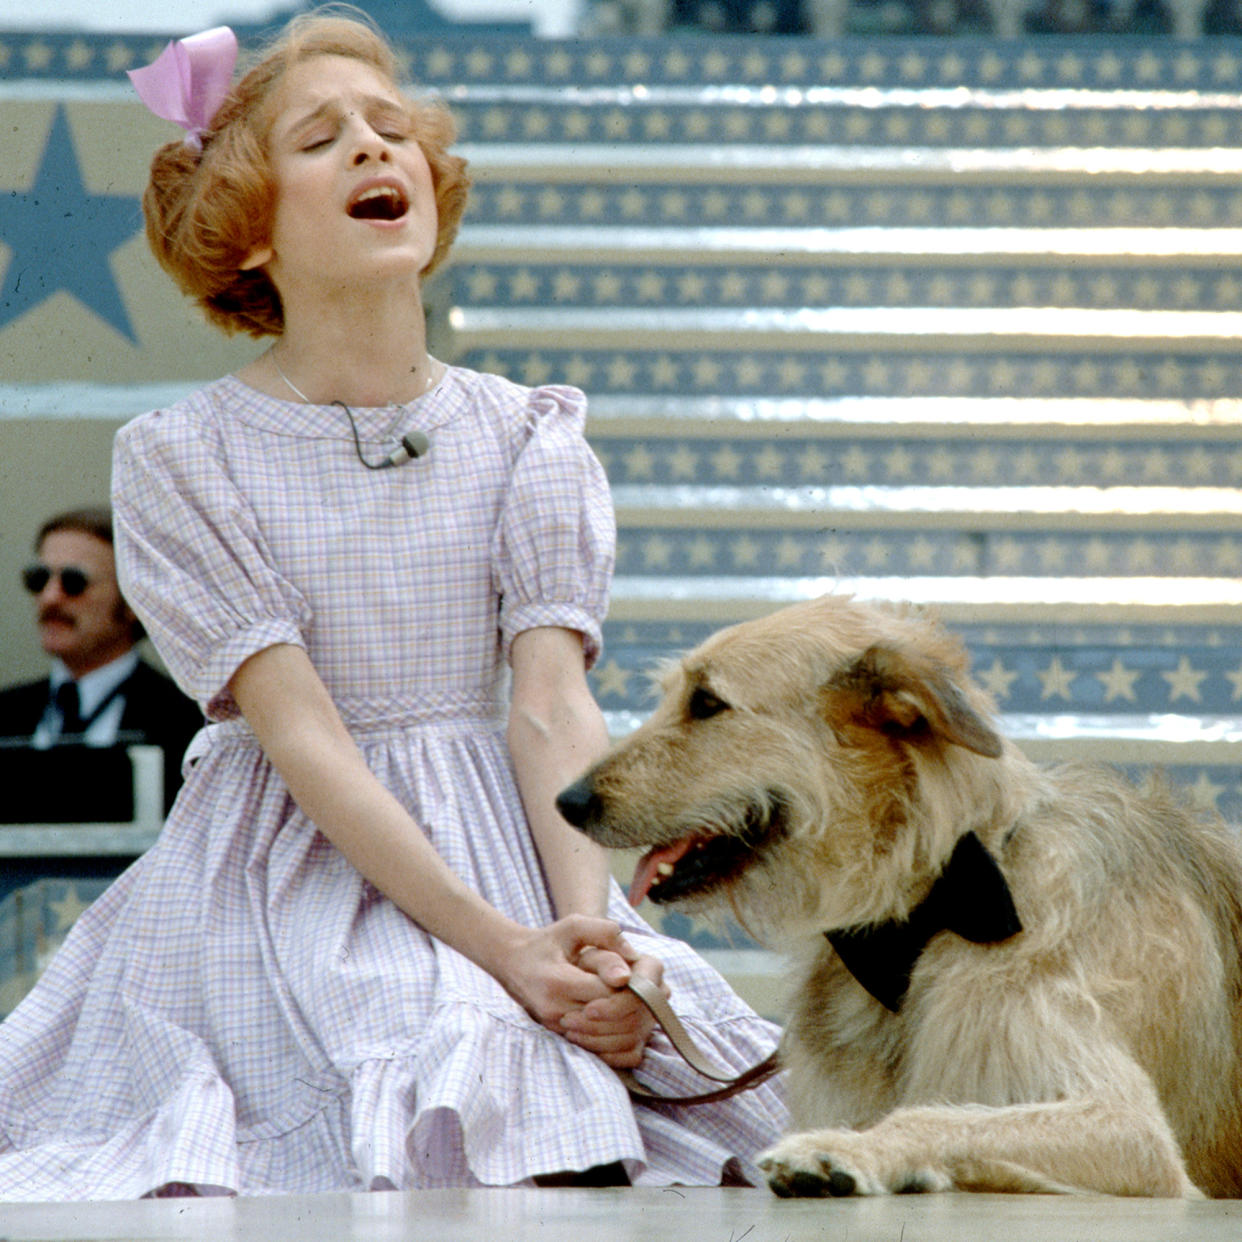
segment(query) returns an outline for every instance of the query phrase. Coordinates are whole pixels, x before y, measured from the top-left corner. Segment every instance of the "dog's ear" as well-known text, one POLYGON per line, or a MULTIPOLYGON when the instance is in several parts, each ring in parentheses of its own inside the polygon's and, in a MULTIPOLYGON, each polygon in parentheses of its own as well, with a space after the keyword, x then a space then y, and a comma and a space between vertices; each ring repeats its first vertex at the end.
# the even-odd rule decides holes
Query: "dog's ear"
POLYGON ((917 654, 889 647, 873 646, 847 667, 833 676, 824 687, 824 706, 829 723, 839 730, 861 727, 909 742, 936 737, 993 759, 1002 755, 1002 738, 975 712, 944 665, 917 654))

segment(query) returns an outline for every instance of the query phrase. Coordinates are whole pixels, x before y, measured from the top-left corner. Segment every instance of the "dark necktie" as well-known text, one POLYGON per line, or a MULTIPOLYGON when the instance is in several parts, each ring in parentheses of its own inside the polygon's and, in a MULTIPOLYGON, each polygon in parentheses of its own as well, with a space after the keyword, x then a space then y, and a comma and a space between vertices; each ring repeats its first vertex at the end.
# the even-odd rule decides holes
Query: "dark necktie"
POLYGON ((60 684, 56 692, 56 703, 62 717, 61 738, 78 735, 83 732, 84 724, 81 714, 78 686, 72 679, 60 684))

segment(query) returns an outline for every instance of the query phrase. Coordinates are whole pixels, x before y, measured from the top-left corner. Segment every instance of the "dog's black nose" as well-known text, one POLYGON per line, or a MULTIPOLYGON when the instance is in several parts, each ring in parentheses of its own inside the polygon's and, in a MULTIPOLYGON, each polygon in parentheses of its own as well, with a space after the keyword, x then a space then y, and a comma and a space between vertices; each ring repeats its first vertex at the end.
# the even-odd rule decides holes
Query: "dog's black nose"
POLYGON ((561 792, 555 802, 561 815, 572 825, 581 829, 598 820, 602 809, 602 805, 588 778, 583 777, 561 792))

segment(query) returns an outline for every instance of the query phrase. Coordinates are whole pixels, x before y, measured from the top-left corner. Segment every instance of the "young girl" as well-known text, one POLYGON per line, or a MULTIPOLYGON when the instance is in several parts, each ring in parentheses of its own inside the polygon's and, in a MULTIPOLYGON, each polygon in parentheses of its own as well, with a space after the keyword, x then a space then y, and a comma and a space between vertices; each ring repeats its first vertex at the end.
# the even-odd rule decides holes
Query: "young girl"
POLYGON ((446 256, 464 205, 467 180, 444 112, 399 93, 392 51, 367 25, 335 16, 297 19, 256 67, 229 90, 234 42, 225 30, 180 43, 135 80, 146 99, 181 92, 187 137, 157 152, 145 201, 149 239, 160 262, 218 325, 276 341, 251 363, 170 408, 135 419, 117 437, 114 464, 116 538, 121 584, 171 671, 213 721, 191 747, 189 777, 157 844, 88 910, 38 986, 0 1030, 0 1199, 322 1191, 581 1180, 660 1184, 758 1180, 750 1158, 778 1135, 785 1113, 773 1086, 704 1107, 633 1106, 612 1067, 636 1067, 646 1085, 669 1095, 702 1089, 624 986, 632 970, 660 983, 707 1054, 736 1071, 763 1058, 776 1038, 684 944, 654 934, 628 910, 599 851, 558 818, 553 799, 608 743, 585 673, 598 652, 613 559, 614 525, 605 481, 583 438, 584 397, 570 387, 529 388, 438 362, 427 354, 420 280, 446 256))

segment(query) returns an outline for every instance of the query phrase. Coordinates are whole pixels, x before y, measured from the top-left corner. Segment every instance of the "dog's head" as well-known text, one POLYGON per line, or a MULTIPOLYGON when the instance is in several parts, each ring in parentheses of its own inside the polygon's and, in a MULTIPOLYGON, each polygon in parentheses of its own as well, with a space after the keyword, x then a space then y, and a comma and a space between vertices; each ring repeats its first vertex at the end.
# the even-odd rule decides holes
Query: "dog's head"
POLYGON ((651 717, 557 800, 567 820, 604 846, 645 849, 630 897, 708 906, 726 901, 756 934, 836 927, 904 915, 963 833, 1004 812, 998 759, 1007 752, 990 722, 989 698, 967 679, 963 647, 935 623, 908 610, 871 607, 841 596, 829 596, 718 632, 665 673, 663 699, 651 717))

